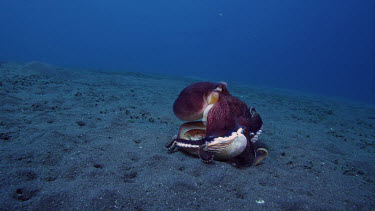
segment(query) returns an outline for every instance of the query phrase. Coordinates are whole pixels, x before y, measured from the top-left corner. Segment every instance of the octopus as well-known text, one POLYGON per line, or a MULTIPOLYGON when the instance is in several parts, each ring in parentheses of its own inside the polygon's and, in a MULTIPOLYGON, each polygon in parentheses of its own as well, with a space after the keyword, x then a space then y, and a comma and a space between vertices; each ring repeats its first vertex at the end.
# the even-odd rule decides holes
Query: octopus
POLYGON ((208 82, 198 82, 190 85, 183 89, 175 101, 173 107, 174 114, 181 120, 186 122, 180 126, 177 134, 166 144, 166 148, 172 152, 176 148, 199 157, 204 162, 209 163, 214 160, 223 161, 229 161, 241 165, 258 165, 262 160, 268 156, 268 152, 264 144, 258 142, 258 138, 262 131, 263 121, 259 114, 254 107, 249 107, 237 97, 231 95, 227 89, 227 83, 223 82, 216 83, 208 82))

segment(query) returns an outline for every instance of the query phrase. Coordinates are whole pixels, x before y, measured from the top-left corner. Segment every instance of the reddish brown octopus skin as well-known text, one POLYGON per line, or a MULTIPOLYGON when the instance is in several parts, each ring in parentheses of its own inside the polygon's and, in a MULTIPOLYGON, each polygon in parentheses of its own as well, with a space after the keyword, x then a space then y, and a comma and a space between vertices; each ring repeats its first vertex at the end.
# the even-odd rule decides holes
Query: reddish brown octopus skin
POLYGON ((237 98, 233 96, 222 93, 220 93, 219 101, 215 103, 215 104, 209 112, 207 118, 207 131, 206 136, 214 136, 216 137, 225 136, 229 134, 236 129, 240 127, 245 127, 245 128, 249 126, 248 120, 249 114, 249 110, 246 104, 237 98))
POLYGON ((207 105, 204 99, 204 96, 207 96, 217 88, 219 87, 222 89, 222 93, 226 93, 226 94, 230 95, 226 88, 226 84, 222 82, 218 83, 206 82, 199 82, 190 85, 183 89, 176 100, 173 106, 173 110, 175 115, 180 119, 184 121, 193 121, 202 118, 202 114, 207 105))

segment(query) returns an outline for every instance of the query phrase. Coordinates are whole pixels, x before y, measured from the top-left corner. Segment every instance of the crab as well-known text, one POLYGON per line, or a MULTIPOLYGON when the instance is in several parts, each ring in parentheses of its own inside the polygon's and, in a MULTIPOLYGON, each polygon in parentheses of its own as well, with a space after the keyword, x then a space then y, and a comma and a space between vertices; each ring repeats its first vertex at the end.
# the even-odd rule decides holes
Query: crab
POLYGON ((190 85, 183 89, 174 103, 173 108, 174 114, 180 119, 186 122, 180 126, 178 133, 165 146, 170 152, 177 148, 193 155, 199 156, 202 161, 209 163, 214 160, 223 161, 231 161, 238 164, 245 164, 258 165, 262 160, 268 156, 268 152, 264 144, 257 141, 262 131, 263 122, 260 116, 253 106, 249 108, 246 104, 236 97, 232 96, 227 89, 227 83, 223 82, 216 83, 208 82, 198 82, 190 85))

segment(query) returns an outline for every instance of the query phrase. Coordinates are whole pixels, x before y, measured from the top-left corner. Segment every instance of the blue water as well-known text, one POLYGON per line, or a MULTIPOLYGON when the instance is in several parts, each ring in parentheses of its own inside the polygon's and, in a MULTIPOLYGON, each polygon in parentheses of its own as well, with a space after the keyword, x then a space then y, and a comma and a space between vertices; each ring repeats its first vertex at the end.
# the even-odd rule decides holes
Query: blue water
POLYGON ((57 65, 72 67, 149 72, 183 75, 208 78, 215 80, 236 80, 253 85, 289 88, 331 96, 342 97, 375 104, 375 36, 374 27, 375 0, 288 0, 284 1, 276 0, 253 1, 249 0, 172 0, 166 1, 148 0, 92 0, 88 1, 72 0, 57 1, 45 0, 1 0, 0 5, 0 60, 11 61, 29 61, 36 60, 57 65))

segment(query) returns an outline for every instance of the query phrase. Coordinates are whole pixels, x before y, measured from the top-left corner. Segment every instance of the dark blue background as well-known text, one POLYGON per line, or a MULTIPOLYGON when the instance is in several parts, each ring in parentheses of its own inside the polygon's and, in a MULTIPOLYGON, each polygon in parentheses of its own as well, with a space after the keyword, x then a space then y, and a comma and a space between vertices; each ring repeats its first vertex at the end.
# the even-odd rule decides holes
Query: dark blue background
POLYGON ((153 72, 212 78, 212 80, 238 80, 249 84, 305 90, 326 95, 345 97, 375 103, 375 46, 374 17, 375 1, 371 0, 211 0, 115 0, 92 0, 88 1, 72 0, 57 1, 45 0, 1 0, 0 5, 0 60, 23 61, 37 60, 62 66, 147 72, 153 72))

